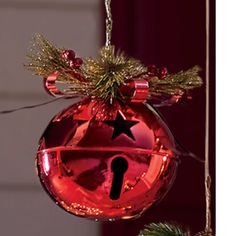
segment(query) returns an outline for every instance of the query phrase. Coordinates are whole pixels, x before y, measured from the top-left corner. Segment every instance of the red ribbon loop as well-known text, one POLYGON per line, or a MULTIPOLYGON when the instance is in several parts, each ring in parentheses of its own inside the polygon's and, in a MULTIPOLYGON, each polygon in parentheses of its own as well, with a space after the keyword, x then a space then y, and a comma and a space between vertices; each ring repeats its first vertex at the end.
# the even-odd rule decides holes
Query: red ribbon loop
POLYGON ((54 72, 48 76, 49 77, 44 78, 44 87, 47 92, 48 93, 53 96, 56 97, 60 96, 64 96, 65 94, 56 87, 56 81, 60 74, 58 71, 56 71, 54 72))
POLYGON ((133 80, 134 85, 134 89, 135 89, 132 97, 131 98, 131 102, 142 102, 146 101, 147 97, 148 97, 149 89, 149 84, 146 80, 142 79, 138 80, 133 80))
POLYGON ((121 93, 131 102, 144 102, 148 97, 149 90, 149 86, 148 81, 147 81, 143 79, 131 79, 125 82, 120 88, 121 93))

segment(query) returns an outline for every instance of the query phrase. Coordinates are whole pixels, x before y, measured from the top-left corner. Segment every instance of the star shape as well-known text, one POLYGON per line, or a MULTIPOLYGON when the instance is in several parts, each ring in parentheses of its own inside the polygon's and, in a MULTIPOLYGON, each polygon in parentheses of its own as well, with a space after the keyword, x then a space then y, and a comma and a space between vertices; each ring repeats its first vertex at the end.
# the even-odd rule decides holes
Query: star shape
POLYGON ((116 118, 116 120, 104 121, 102 122, 114 128, 112 136, 112 140, 116 139, 116 138, 122 134, 128 135, 127 136, 135 141, 135 139, 130 129, 138 123, 140 122, 138 121, 127 120, 120 114, 122 113, 118 112, 116 118))

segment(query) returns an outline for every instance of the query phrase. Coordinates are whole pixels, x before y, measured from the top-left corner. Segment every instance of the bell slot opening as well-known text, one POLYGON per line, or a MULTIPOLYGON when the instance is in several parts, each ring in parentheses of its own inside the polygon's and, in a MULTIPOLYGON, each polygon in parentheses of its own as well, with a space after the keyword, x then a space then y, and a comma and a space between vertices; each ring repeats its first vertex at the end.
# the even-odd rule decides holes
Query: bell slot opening
POLYGON ((117 156, 119 157, 114 158, 111 163, 111 169, 113 173, 113 179, 110 194, 110 199, 113 200, 118 200, 120 197, 121 192, 123 183, 124 175, 128 168, 128 164, 127 160, 123 157, 121 156, 117 156))

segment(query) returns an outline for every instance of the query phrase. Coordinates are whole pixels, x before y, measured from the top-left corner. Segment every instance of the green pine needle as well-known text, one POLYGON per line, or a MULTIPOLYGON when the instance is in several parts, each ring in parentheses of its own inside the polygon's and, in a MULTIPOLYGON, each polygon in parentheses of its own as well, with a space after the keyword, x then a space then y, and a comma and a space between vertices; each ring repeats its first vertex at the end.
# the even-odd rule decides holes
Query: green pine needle
POLYGON ((152 223, 149 225, 147 225, 145 229, 140 232, 139 236, 190 236, 190 232, 189 231, 185 231, 181 228, 179 226, 168 224, 170 223, 160 223, 158 224, 152 223))

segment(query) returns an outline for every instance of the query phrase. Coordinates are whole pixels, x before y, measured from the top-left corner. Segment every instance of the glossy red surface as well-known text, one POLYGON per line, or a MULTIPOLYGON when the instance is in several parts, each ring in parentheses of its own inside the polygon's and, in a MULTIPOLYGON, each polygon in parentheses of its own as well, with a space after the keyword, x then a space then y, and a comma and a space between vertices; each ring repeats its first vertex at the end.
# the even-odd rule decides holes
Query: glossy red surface
POLYGON ((40 144, 37 156, 37 169, 42 185, 58 205, 67 211, 75 215, 100 220, 107 220, 130 219, 139 216, 152 205, 163 198, 173 183, 178 163, 178 159, 171 151, 174 146, 174 141, 171 133, 155 111, 149 106, 142 103, 133 103, 123 106, 116 104, 111 107, 105 107, 95 101, 88 100, 73 105, 56 116, 50 123, 40 140, 40 144))

